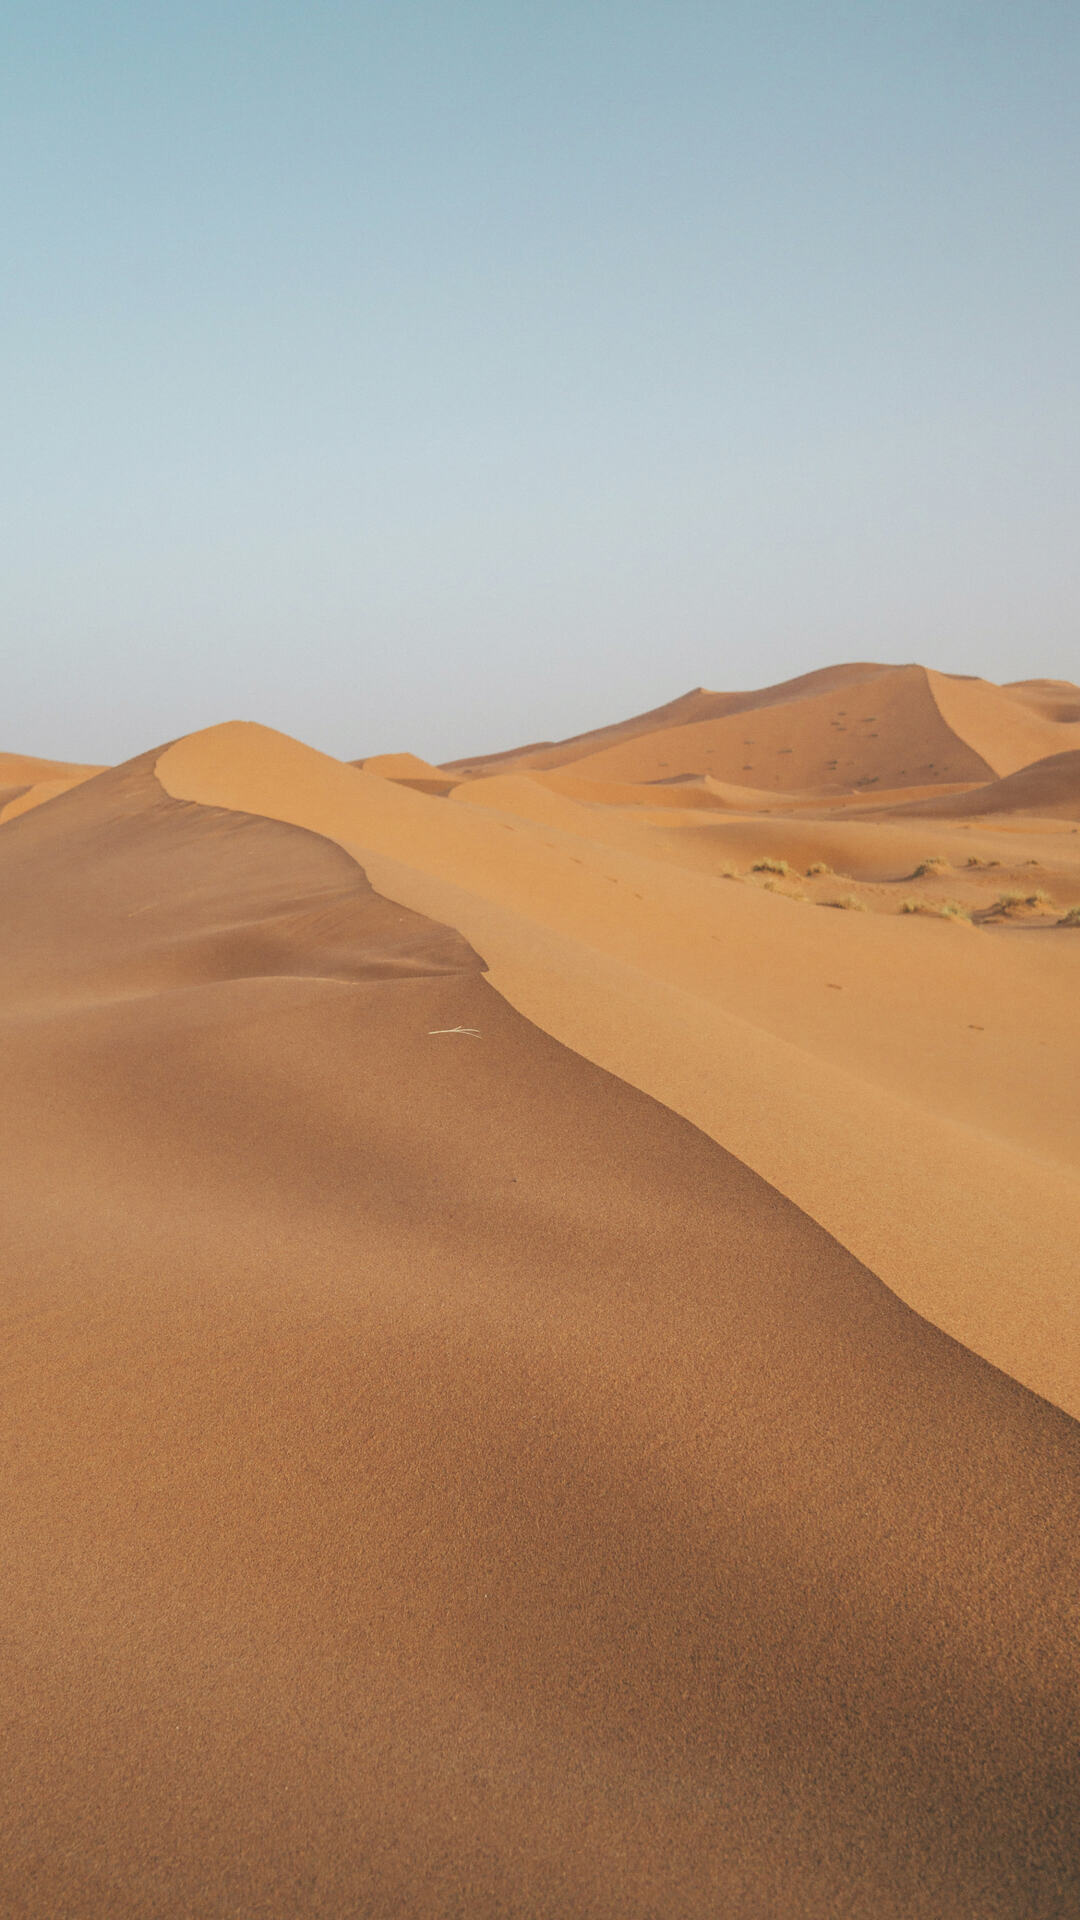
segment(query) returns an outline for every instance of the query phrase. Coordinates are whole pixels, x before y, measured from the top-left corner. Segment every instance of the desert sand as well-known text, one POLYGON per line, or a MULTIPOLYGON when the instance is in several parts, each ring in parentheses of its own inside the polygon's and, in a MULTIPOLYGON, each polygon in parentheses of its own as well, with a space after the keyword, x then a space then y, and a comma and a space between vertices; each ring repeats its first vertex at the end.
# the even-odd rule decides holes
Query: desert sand
POLYGON ((435 767, 404 750, 340 762, 259 724, 228 722, 109 770, 0 758, 0 998, 9 1125, 2 1166, 7 1340, 3 1910, 25 1916, 594 1916, 622 1920, 1043 1920, 1079 1906, 1080 1115, 1080 690, 1058 682, 989 683, 861 662, 746 695, 698 691, 596 733, 435 767))

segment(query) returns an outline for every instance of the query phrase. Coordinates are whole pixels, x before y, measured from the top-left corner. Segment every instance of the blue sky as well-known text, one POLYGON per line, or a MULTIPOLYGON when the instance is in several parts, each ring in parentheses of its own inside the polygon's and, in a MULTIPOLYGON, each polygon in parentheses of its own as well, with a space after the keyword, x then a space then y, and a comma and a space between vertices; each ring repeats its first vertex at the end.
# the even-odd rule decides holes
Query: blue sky
POLYGON ((993 678, 1080 674, 1080 117, 1080 12, 1069 3, 822 4, 472 0, 188 0, 12 4, 0 16, 0 348, 3 354, 0 581, 5 748, 109 760, 228 716, 256 717, 344 755, 407 747, 438 759, 607 722, 689 688, 758 685, 842 658, 912 659, 993 678))

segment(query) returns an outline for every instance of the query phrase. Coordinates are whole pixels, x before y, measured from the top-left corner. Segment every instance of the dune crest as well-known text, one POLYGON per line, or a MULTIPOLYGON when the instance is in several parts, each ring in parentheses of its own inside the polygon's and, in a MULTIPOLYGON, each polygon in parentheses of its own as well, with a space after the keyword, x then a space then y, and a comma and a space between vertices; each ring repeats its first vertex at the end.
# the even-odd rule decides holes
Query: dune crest
MULTIPOLYGON (((1047 1913, 1075 1881, 1079 1427, 912 1313, 828 1233, 700 1131, 524 1019, 483 975, 484 948, 373 890, 341 829, 438 856, 507 896, 511 867, 534 908, 549 851, 553 898, 585 859, 575 910, 585 925, 607 863, 617 884, 646 871, 497 813, 416 793, 255 726, 229 724, 114 769, 0 830, 5 1091, 19 1117, 0 1163, 8 1300, 4 1711, 9 1838, 0 1869, 8 1906, 50 1914, 420 1916, 731 1920, 963 1920, 1047 1913)), ((746 885, 724 889, 742 917, 726 949, 804 909, 746 885)), ((842 916, 812 915, 833 968, 842 916)))
POLYGON ((1080 852, 1074 748, 996 769, 1073 727, 1070 689, 1041 681, 1005 688, 860 663, 745 695, 694 694, 578 740, 439 769, 404 752, 346 764, 256 723, 228 722, 79 780, 15 766, 5 805, 54 789, 0 823, 0 1013, 10 1125, 0 1166, 5 1323, 3 1810, 0 1905, 31 1920, 73 1916, 476 1920, 1056 1920, 1080 1895, 1080 1657, 1075 1630, 1080 1482, 1079 1129, 1080 852), (722 768, 752 744, 761 767, 722 768))
MULTIPOLYGON (((640 826, 632 809, 583 807, 521 775, 523 813, 469 804, 466 785, 449 802, 423 796, 331 760, 262 727, 232 725, 178 742, 157 760, 157 778, 173 797, 285 819, 331 837, 362 865, 382 893, 458 928, 487 962, 491 981, 519 1011, 565 1044, 664 1101, 756 1169, 851 1248, 921 1313, 1063 1407, 1080 1411, 1080 1306, 1075 1297, 1072 1248, 1080 1231, 1080 1149, 1069 1088, 1080 1069, 1080 1036, 1068 1015, 1076 955, 1067 939, 1034 953, 1003 941, 973 946, 944 921, 814 912, 808 903, 769 893, 749 869, 785 823, 747 820, 716 828, 748 878, 733 886, 709 841, 695 865, 677 828, 640 826), (1046 1044, 1054 1049, 1052 1091, 1032 1071, 1032 1052, 1046 1044), (954 1233, 937 1226, 944 1169, 954 1233), (1008 1220, 999 1217, 1003 1179, 1016 1196, 1008 1220)), ((853 851, 874 871, 876 826, 829 827, 830 864, 852 870, 853 851)), ((925 836, 910 827, 889 830, 895 897, 904 897, 925 836)), ((823 829, 799 817, 800 865, 808 866, 823 829)), ((844 896, 846 884, 828 875, 811 883, 822 900, 844 896)), ((992 898, 999 870, 975 874, 992 898)))

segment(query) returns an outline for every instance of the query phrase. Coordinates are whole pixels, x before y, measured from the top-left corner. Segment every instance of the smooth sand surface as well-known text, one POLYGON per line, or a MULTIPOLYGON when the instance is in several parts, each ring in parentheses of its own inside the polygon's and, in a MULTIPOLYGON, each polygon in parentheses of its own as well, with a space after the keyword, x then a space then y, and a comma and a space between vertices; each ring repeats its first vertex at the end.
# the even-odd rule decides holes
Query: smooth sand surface
MULTIPOLYGON (((5 1093, 13 1115, 1 1168, 7 1285, 4 1906, 20 1916, 558 1916, 930 1920, 1062 1915, 1076 1898, 1080 1428, 915 1315, 818 1226, 695 1127, 530 1024, 491 985, 462 935, 378 896, 350 855, 325 837, 236 804, 263 777, 296 814, 358 792, 370 818, 443 816, 478 849, 523 833, 494 814, 404 791, 256 728, 218 730, 100 777, 0 832, 5 1093), (231 782, 233 800, 191 801, 167 789, 231 782)), ((873 920, 858 931, 904 931, 943 966, 971 933, 873 920)), ((745 887, 727 891, 757 913, 834 921, 745 887)))

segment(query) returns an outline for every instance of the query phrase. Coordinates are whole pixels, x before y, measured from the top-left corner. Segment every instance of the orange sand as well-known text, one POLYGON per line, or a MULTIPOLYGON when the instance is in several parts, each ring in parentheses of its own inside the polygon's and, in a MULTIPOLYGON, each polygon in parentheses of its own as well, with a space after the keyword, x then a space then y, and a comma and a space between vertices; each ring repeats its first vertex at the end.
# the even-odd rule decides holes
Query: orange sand
POLYGON ((1072 769, 1080 695, 1057 682, 997 689, 910 669, 858 666, 747 695, 698 694, 582 741, 440 770, 398 754, 351 767, 262 727, 231 723, 99 775, 0 825, 0 1001, 10 1128, 0 1171, 7 1313, 4 1911, 29 1916, 450 1916, 692 1920, 1051 1920, 1080 1901, 1076 1502, 1080 1484, 1080 1383, 1077 932, 1056 923, 1080 896, 1072 769), (718 770, 734 724, 773 749, 756 792, 718 770), (832 778, 838 701, 875 794, 832 778), (898 911, 910 896, 965 907, 973 924, 898 911), (992 911, 1007 890, 1050 896, 1013 921, 992 911))

